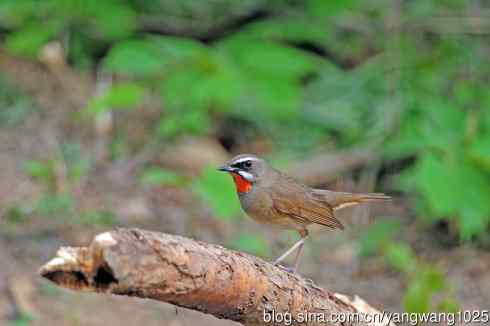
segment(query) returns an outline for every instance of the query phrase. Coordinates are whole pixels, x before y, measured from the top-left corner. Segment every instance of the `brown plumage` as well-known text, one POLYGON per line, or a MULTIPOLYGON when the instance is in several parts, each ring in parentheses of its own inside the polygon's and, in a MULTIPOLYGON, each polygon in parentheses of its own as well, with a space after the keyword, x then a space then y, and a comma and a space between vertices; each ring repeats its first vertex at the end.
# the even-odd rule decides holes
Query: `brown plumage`
POLYGON ((356 193, 338 192, 311 188, 299 182, 275 169, 262 159, 250 154, 243 154, 235 157, 226 165, 218 170, 229 172, 233 177, 242 207, 249 216, 261 223, 297 230, 302 239, 283 255, 276 260, 277 264, 298 247, 298 251, 295 261, 295 270, 296 270, 303 247, 304 240, 308 235, 307 225, 319 224, 332 229, 344 229, 344 225, 335 217, 335 211, 350 206, 366 202, 387 200, 391 198, 381 193, 354 194, 356 193))
POLYGON ((279 187, 269 187, 270 195, 272 199, 273 205, 279 214, 285 215, 304 226, 314 223, 326 226, 333 229, 337 228, 344 229, 343 225, 340 222, 335 216, 333 207, 325 196, 320 196, 316 195, 315 190, 297 182, 291 178, 285 175, 280 175, 282 180, 279 187))

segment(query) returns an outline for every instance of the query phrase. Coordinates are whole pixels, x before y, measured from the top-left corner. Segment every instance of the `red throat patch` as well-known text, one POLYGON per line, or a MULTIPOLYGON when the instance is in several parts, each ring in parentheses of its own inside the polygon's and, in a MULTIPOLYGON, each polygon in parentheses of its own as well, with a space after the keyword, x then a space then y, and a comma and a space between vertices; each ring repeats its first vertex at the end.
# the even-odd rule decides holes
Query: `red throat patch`
POLYGON ((249 192, 252 188, 252 184, 240 175, 236 173, 231 173, 232 176, 234 180, 236 186, 237 192, 241 193, 245 193, 249 192))

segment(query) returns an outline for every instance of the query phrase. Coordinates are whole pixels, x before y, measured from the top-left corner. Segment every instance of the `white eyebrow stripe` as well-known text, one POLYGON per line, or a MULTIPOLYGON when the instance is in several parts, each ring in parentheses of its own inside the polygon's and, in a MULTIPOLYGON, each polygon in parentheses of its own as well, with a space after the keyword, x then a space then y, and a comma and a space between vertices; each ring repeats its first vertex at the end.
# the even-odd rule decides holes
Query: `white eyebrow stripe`
POLYGON ((252 174, 241 170, 237 172, 239 173, 237 174, 239 174, 245 179, 250 182, 254 180, 254 178, 252 174))
POLYGON ((245 157, 241 158, 235 161, 233 161, 233 164, 241 163, 247 161, 251 160, 254 161, 258 161, 258 159, 254 157, 245 157))

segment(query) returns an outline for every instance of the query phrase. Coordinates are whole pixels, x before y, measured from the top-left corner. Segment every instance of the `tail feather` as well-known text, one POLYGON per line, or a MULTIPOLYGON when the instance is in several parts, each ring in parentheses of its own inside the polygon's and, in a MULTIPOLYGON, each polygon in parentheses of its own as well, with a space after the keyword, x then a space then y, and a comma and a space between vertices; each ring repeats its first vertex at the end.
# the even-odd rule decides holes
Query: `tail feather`
MULTIPOLYGON (((388 196, 383 193, 368 193, 364 194, 358 194, 358 196, 361 202, 368 201, 382 201, 391 200, 392 197, 388 196)), ((357 194, 352 194, 355 195, 357 194)))
POLYGON ((315 189, 314 194, 316 198, 327 203, 335 210, 336 210, 351 206, 366 202, 384 201, 391 200, 391 197, 386 195, 383 193, 367 193, 361 194, 342 192, 336 192, 327 190, 315 189))

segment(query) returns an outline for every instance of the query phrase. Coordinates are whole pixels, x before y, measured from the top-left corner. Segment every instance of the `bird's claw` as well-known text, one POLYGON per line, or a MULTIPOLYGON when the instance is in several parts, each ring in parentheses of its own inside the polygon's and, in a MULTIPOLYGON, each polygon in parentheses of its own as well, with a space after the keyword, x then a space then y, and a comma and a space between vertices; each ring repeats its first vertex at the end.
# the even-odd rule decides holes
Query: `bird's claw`
POLYGON ((274 263, 273 265, 289 273, 294 274, 296 273, 293 268, 282 265, 279 263, 274 263))

